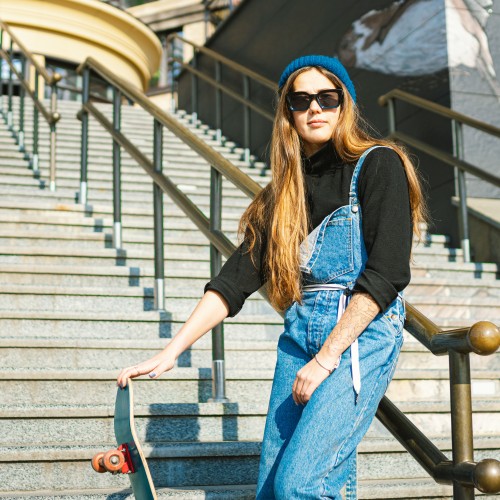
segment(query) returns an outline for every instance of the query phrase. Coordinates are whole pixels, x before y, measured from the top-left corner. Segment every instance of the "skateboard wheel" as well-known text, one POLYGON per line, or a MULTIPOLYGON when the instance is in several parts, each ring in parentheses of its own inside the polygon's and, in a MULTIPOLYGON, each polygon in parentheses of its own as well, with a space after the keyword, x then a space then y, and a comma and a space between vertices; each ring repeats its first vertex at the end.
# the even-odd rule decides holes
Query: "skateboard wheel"
POLYGON ((111 450, 104 454, 102 461, 104 466, 107 471, 112 472, 116 472, 120 471, 125 463, 125 458, 122 452, 117 450, 111 450))
POLYGON ((103 473, 107 472, 106 468, 104 467, 103 462, 104 452, 100 452, 95 455, 92 459, 92 466, 95 471, 99 473, 103 473))

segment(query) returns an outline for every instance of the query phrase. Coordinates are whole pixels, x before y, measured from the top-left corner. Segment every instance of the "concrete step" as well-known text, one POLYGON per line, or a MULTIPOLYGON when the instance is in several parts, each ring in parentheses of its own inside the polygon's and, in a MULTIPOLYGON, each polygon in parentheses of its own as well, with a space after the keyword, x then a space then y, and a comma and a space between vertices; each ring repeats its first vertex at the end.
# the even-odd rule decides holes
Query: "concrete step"
MULTIPOLYGON (((25 185, 0 185, 0 192, 2 199, 19 200, 19 197, 27 196, 53 200, 59 203, 75 203, 79 189, 79 185, 72 188, 63 189, 59 185, 56 192, 49 191, 48 186, 42 187, 38 184, 34 185, 30 184, 25 185)), ((152 189, 151 193, 128 191, 122 192, 122 201, 123 207, 145 207, 152 206, 152 189)), ((91 189, 89 194, 87 207, 91 207, 95 204, 101 204, 106 203, 112 206, 112 193, 110 190, 102 191, 91 189)), ((240 208, 242 213, 249 203, 248 197, 225 197, 223 203, 224 209, 229 208, 236 207, 240 208)), ((190 199, 201 206, 208 206, 207 197, 204 195, 189 194, 190 199)), ((169 198, 164 194, 164 202, 168 205, 169 198)))
POLYGON ((423 296, 408 294, 407 297, 410 303, 416 307, 429 317, 446 317, 453 318, 458 321, 462 319, 467 320, 475 320, 481 317, 485 320, 496 322, 500 322, 500 310, 498 297, 477 297, 423 296))
MULTIPOLYGON (((58 231, 33 230, 29 231, 17 229, 4 230, 0 225, 0 246, 9 246, 14 248, 18 246, 50 247, 55 246, 59 248, 91 248, 95 249, 108 248, 113 248, 113 235, 110 231, 97 233, 81 231, 75 231, 70 233, 58 231)), ((209 259, 209 246, 206 240, 200 239, 196 241, 182 242, 167 233, 164 239, 164 251, 167 255, 171 252, 184 252, 188 254, 195 254, 204 258, 209 259)), ((153 251, 154 241, 153 236, 140 235, 136 236, 124 234, 122 238, 123 246, 126 250, 153 251)))
MULTIPOLYGON (((108 287, 66 287, 42 285, 0 285, 0 310, 41 311, 102 311, 127 311, 134 312, 154 310, 154 292, 152 288, 127 287, 114 288, 108 287)), ((169 284, 166 288, 165 298, 169 310, 188 315, 193 310, 203 294, 203 290, 198 289, 186 292, 169 284)), ((263 299, 257 294, 252 298, 245 303, 245 313, 261 315, 275 314, 274 309, 263 299)))
MULTIPOLYGON (((32 264, 6 264, 0 262, 0 284, 26 284, 72 286, 119 286, 142 287, 151 288, 154 284, 154 268, 131 268, 123 266, 106 266, 94 267, 32 264)), ((180 290, 187 289, 198 289, 201 293, 207 281, 207 273, 166 268, 165 273, 167 290, 170 285, 175 286, 180 290)))
MULTIPOLYGON (((98 249, 72 248, 68 249, 49 247, 32 247, 28 248, 7 246, 0 248, 0 259, 1 263, 55 265, 60 264, 64 265, 103 266, 154 267, 154 253, 150 252, 134 250, 125 250, 110 248, 98 249)), ((193 254, 176 254, 170 252, 165 257, 165 266, 180 269, 191 269, 210 277, 209 261, 193 254)))
MULTIPOLYGON (((358 479, 358 496, 360 500, 400 499, 452 500, 452 486, 438 484, 429 478, 412 478, 414 479, 378 480, 368 480, 358 479)), ((255 500, 255 485, 208 486, 204 485, 197 487, 156 488, 159 498, 190 500, 255 500)), ((28 497, 33 500, 52 498, 63 498, 75 500, 102 500, 111 498, 115 500, 133 499, 134 497, 130 489, 111 489, 104 489, 66 490, 58 492, 43 490, 27 493, 10 493, 5 496, 0 493, 0 498, 23 498, 28 497)), ((476 495, 485 500, 494 500, 497 496, 484 495, 476 490, 476 495)))
POLYGON ((419 264, 414 265, 412 269, 412 277, 441 278, 445 278, 456 279, 457 281, 474 278, 482 281, 491 280, 498 280, 498 275, 500 271, 499 265, 491 263, 458 263, 426 262, 425 265, 419 264))
MULTIPOLYGON (((197 179, 200 183, 209 182, 210 174, 210 166, 204 159, 200 158, 183 157, 178 155, 173 156, 171 152, 164 156, 164 174, 173 179, 179 178, 179 182, 197 179)), ((14 151, 7 154, 2 154, 0 165, 3 174, 13 176, 26 176, 33 175, 33 171, 28 168, 29 164, 23 154, 14 151)), ((106 180, 113 178, 111 157, 107 158, 96 154, 89 154, 89 163, 88 170, 89 180, 106 180)), ((56 180, 62 177, 73 178, 80 173, 79 158, 75 157, 72 162, 70 156, 61 154, 61 159, 57 158, 56 180)), ((135 179, 147 179, 147 173, 131 158, 123 157, 121 165, 122 182, 131 182, 135 179)), ((250 167, 245 163, 229 157, 230 162, 261 185, 267 184, 271 179, 270 175, 263 176, 260 169, 250 167)), ((40 173, 42 178, 49 176, 49 164, 48 159, 41 155, 40 173)), ((231 186, 230 181, 225 181, 224 185, 231 186)))
POLYGON ((462 279, 458 280, 450 278, 437 278, 413 276, 410 283, 404 292, 406 298, 411 304, 413 296, 458 297, 475 297, 479 298, 492 297, 500 297, 500 280, 483 280, 476 278, 462 279))
MULTIPOLYGON (((114 400, 113 394, 116 387, 117 370, 51 370, 34 368, 29 370, 0 370, 0 386, 4 404, 11 405, 46 405, 103 404, 114 400)), ((178 367, 155 381, 139 379, 136 400, 136 404, 147 404, 152 401, 161 401, 167 403, 187 403, 195 401, 207 402, 211 395, 211 368, 202 368, 178 367)), ((449 375, 447 370, 410 370, 398 369, 386 393, 391 400, 409 401, 449 401, 449 375)), ((260 370, 238 369, 226 371, 226 385, 228 398, 239 403, 268 402, 274 370, 260 370)), ((482 390, 487 383, 492 393, 489 399, 498 400, 500 396, 500 382, 497 371, 488 371, 484 370, 472 373, 473 381, 477 381, 482 390)))
MULTIPOLYGON (((2 359, 2 366, 6 369, 28 369, 37 364, 36 359, 43 359, 43 366, 48 369, 96 369, 102 367, 116 369, 135 364, 156 354, 170 342, 170 338, 154 339, 86 339, 28 338, 18 337, 0 338, 0 351, 2 359)), ((238 340, 229 338, 225 341, 226 365, 229 369, 236 369, 243 366, 249 369, 273 369, 276 362, 276 341, 254 340, 242 338, 238 340)), ((415 341, 405 340, 398 362, 398 368, 407 371, 428 369, 448 370, 448 356, 433 356, 425 347, 415 341)), ((210 335, 205 335, 193 346, 179 357, 178 367, 211 367, 212 357, 212 349, 210 335)), ((489 356, 470 355, 471 371, 500 371, 500 352, 489 356)))
MULTIPOLYGON (((104 219, 87 217, 67 216, 59 214, 44 218, 40 218, 35 215, 25 214, 0 214, 0 227, 4 230, 34 230, 39 231, 44 230, 70 232, 79 232, 83 230, 98 233, 112 230, 113 226, 112 218, 104 219)), ((172 237, 186 241, 192 238, 200 240, 200 232, 194 224, 187 218, 175 218, 171 217, 164 221, 164 231, 166 235, 169 231, 172 237)), ((129 237, 150 237, 153 230, 153 219, 123 220, 123 234, 129 237)), ((232 223, 233 231, 226 231, 226 236, 233 241, 237 241, 236 223, 232 223)))
MULTIPOLYGON (((52 205, 44 200, 40 203, 26 203, 26 206, 11 206, 14 204, 8 200, 4 200, 0 207, 0 214, 5 216, 10 215, 35 215, 40 218, 50 218, 55 215, 62 215, 69 218, 75 215, 78 219, 83 217, 102 218, 113 218, 113 211, 111 206, 93 205, 86 208, 82 205, 58 203, 52 205)), ((136 223, 147 220, 153 220, 154 211, 147 206, 141 207, 143 208, 126 206, 122 208, 122 220, 125 225, 129 221, 137 221, 136 223)), ((179 208, 167 202, 164 202, 164 215, 165 219, 174 218, 186 219, 185 213, 179 208)), ((223 210, 222 214, 222 218, 226 221, 238 222, 242 214, 242 209, 236 210, 230 206, 230 210, 223 210)), ((209 205, 199 207, 204 213, 209 214, 209 205)), ((436 254, 446 254, 441 249, 437 249, 436 254)), ((429 248, 425 253, 431 253, 433 249, 429 248)))
MULTIPOLYGON (((260 442, 244 442, 206 443, 167 443, 143 447, 156 486, 161 487, 244 484, 255 484, 258 468, 258 462, 260 451, 260 442)), ((0 448, 2 464, 6 479, 0 486, 0 491, 48 489, 107 488, 129 487, 127 478, 121 475, 113 476, 109 474, 90 474, 88 462, 94 453, 100 449, 93 447, 55 445, 37 448, 22 446, 14 448, 0 448), (66 479, 64 486, 59 484, 61 475, 66 479)), ((366 440, 359 446, 358 463, 359 476, 373 481, 392 479, 406 480, 425 477, 425 473, 415 461, 393 440, 366 440), (397 478, 393 477, 397 469, 397 478)), ((477 439, 478 448, 476 460, 488 456, 498 448, 498 440, 477 439)), ((449 444, 445 441, 437 441, 445 452, 449 451, 449 444)))
MULTIPOLYGON (((5 173, 0 168, 0 183, 20 186, 44 186, 47 182, 48 176, 42 176, 41 179, 34 178, 33 173, 27 169, 24 174, 17 174, 12 175, 5 173)), ((183 191, 187 194, 194 192, 198 195, 209 196, 209 184, 192 178, 178 177, 171 175, 167 176, 183 191)), ((122 182, 122 192, 131 191, 138 193, 150 193, 152 189, 152 180, 145 174, 139 174, 136 176, 125 178, 126 182, 122 182)), ((80 184, 80 174, 76 171, 72 173, 61 172, 57 177, 56 182, 58 188, 69 189, 78 189, 80 184)), ((89 191, 94 190, 107 190, 112 192, 112 179, 103 179, 95 178, 94 174, 89 174, 89 191)), ((223 187, 224 197, 242 197, 241 191, 228 182, 223 183, 223 187)))
MULTIPOLYGON (((134 409, 135 424, 140 443, 155 445, 161 443, 188 442, 239 441, 262 440, 268 404, 264 402, 252 403, 231 402, 227 403, 192 403, 136 405, 134 409)), ((113 406, 111 401, 108 405, 80 405, 62 406, 50 405, 0 406, 3 433, 0 439, 0 447, 16 446, 19 442, 34 443, 43 446, 75 442, 87 446, 101 446, 104 442, 111 447, 114 439, 113 406)), ((451 435, 450 412, 449 402, 411 403, 392 401, 420 429, 430 438, 438 438, 445 435, 451 435)), ((495 416, 500 408, 500 401, 476 400, 474 406, 474 438, 500 438, 500 432, 495 423, 495 416)), ((374 420, 366 436, 367 439, 391 439, 390 433, 378 420, 374 420)))
MULTIPOLYGON (((188 313, 178 313, 169 311, 167 306, 167 311, 116 312, 112 311, 100 312, 88 311, 84 314, 78 311, 0 311, 0 338, 11 338, 15 337, 36 338, 84 339, 94 338, 103 339, 150 339, 169 338, 176 334, 188 317, 188 313)), ((265 315, 246 314, 246 305, 236 318, 229 318, 224 321, 224 330, 226 339, 277 340, 283 329, 283 323, 281 317, 276 313, 265 315)))

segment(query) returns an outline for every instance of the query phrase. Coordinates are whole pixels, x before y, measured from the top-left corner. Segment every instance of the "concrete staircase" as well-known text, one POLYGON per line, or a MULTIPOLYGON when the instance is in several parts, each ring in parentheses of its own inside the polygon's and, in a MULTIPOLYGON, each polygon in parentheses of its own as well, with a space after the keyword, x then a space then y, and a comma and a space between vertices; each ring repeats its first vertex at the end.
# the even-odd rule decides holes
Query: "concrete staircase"
MULTIPOLYGON (((64 102, 61 106, 57 155, 57 193, 48 192, 48 131, 42 124, 41 178, 36 180, 4 124, 0 122, 0 362, 0 498, 131 498, 127 477, 95 474, 89 462, 94 452, 114 446, 113 419, 115 379, 120 368, 145 359, 169 342, 194 306, 209 278, 209 247, 195 227, 169 199, 165 197, 166 311, 153 311, 152 183, 127 154, 123 154, 123 250, 112 249, 111 142, 92 119, 90 131, 89 201, 86 207, 74 203, 79 183, 79 126, 76 103, 64 102)), ((274 366, 276 342, 282 328, 281 318, 257 295, 248 300, 239 316, 225 321, 228 404, 211 404, 210 334, 179 358, 178 367, 158 381, 138 380, 136 384, 136 423, 161 498, 250 500, 254 496, 260 446, 274 366)), ((445 236, 428 234, 425 244, 415 248, 413 278, 405 296, 438 324, 449 327, 464 325, 484 319, 500 323, 498 266, 494 264, 463 264, 460 250, 451 249, 445 236)), ((446 357, 434 357, 408 335, 397 371, 387 395, 448 454, 450 449, 449 387, 446 357)), ((435 484, 376 420, 359 449, 360 499, 450 499, 451 488, 435 484)), ((500 359, 498 354, 486 358, 472 357, 476 459, 487 457, 500 458, 500 359)), ((164 171, 208 214, 209 166, 171 134, 165 132, 164 171)), ((229 142, 217 143, 211 130, 200 124, 192 130, 263 185, 270 180, 260 162, 247 165, 240 160, 243 151, 229 142)), ((151 156, 151 120, 136 108, 123 109, 123 129, 151 156)), ((248 200, 224 180, 223 228, 235 242, 237 222, 248 200)), ((186 124, 190 123, 181 111, 176 118, 186 124)), ((110 108, 100 105, 109 116, 110 108)), ((32 134, 27 131, 28 148, 32 134)))

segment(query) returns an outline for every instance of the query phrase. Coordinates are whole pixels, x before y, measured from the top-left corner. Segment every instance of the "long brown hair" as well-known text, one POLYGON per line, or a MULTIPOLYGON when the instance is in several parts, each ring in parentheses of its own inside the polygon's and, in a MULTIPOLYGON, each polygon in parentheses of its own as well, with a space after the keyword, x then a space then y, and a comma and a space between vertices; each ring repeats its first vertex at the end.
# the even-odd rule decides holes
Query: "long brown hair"
POLYGON ((251 256, 255 246, 266 242, 262 262, 264 274, 268 282, 268 294, 272 304, 279 310, 284 310, 294 301, 300 301, 302 296, 299 263, 299 249, 301 242, 305 240, 309 231, 309 224, 301 157, 301 140, 294 126, 292 114, 287 105, 286 96, 293 87, 294 81, 298 75, 313 68, 318 70, 338 88, 342 88, 344 97, 340 110, 340 115, 331 139, 340 158, 346 163, 355 163, 367 148, 376 145, 389 146, 400 156, 407 175, 413 228, 414 233, 420 240, 421 234, 420 224, 426 220, 426 209, 420 184, 416 171, 405 150, 400 146, 391 141, 374 138, 368 131, 369 127, 362 117, 344 85, 331 73, 321 67, 304 67, 293 73, 288 79, 279 94, 271 141, 270 160, 272 180, 256 197, 244 213, 240 221, 239 232, 244 236, 251 256))

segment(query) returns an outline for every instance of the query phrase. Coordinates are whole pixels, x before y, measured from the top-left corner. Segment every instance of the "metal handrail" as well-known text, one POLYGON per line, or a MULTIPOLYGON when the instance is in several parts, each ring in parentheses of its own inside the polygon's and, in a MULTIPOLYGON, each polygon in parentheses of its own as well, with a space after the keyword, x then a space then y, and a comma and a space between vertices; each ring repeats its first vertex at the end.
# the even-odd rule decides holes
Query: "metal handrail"
POLYGON ((500 128, 494 126, 460 113, 428 100, 398 89, 394 89, 378 99, 379 105, 388 107, 389 137, 403 142, 447 164, 452 166, 456 169, 459 201, 459 220, 461 236, 461 245, 463 252, 463 258, 465 262, 471 262, 468 220, 467 195, 465 174, 468 173, 498 187, 500 183, 499 177, 463 160, 463 124, 489 134, 500 139, 500 128), (451 120, 453 139, 453 155, 445 152, 396 130, 396 114, 395 103, 396 99, 406 102, 419 108, 433 113, 451 120))
POLYGON ((379 97, 378 101, 379 105, 385 107, 391 99, 398 99, 447 118, 455 120, 464 124, 500 138, 500 128, 494 126, 468 116, 436 103, 401 90, 399 89, 394 89, 389 92, 379 97))
POLYGON ((30 159, 30 165, 35 176, 39 176, 39 113, 43 116, 50 128, 49 181, 50 191, 56 191, 56 148, 57 132, 56 125, 61 117, 57 110, 57 84, 61 79, 61 75, 55 72, 51 76, 44 67, 38 63, 31 53, 5 22, 0 20, 0 67, 4 59, 9 66, 8 95, 8 111, 5 117, 3 99, 3 90, 0 84, 0 111, 3 116, 21 151, 30 159), (33 149, 30 156, 26 150, 25 141, 25 104, 24 100, 26 94, 30 97, 34 104, 33 123, 33 149), (17 76, 20 86, 19 119, 19 127, 15 129, 13 115, 13 75, 17 76), (50 110, 45 107, 39 96, 39 79, 40 75, 51 89, 50 110), (13 63, 13 48, 14 42, 21 55, 22 69, 20 73, 13 63), (27 67, 27 61, 35 68, 34 81, 34 91, 30 85, 27 67), (10 42, 8 52, 3 50, 3 40, 4 32, 8 34, 10 42))
MULTIPOLYGON (((198 98, 197 91, 199 78, 209 83, 215 90, 215 104, 216 140, 222 140, 222 92, 244 105, 243 106, 243 125, 244 135, 243 144, 244 150, 243 159, 248 162, 250 158, 251 128, 250 123, 251 118, 250 111, 252 110, 272 122, 275 117, 268 110, 255 104, 250 98, 250 82, 253 81, 274 91, 278 90, 277 83, 212 50, 199 45, 173 33, 166 38, 167 45, 176 39, 193 47, 194 55, 190 64, 186 64, 181 58, 173 56, 168 59, 166 64, 170 66, 172 86, 174 82, 174 71, 175 65, 180 65, 191 74, 192 82, 192 94, 191 98, 192 114, 192 122, 196 122, 198 114, 198 98), (242 75, 243 96, 221 83, 222 76, 222 65, 242 75), (197 53, 202 53, 215 61, 215 78, 210 77, 197 70, 197 53)), ((172 97, 172 111, 175 111, 175 99, 172 97)))
MULTIPOLYGON (((221 266, 221 255, 230 256, 236 247, 221 231, 221 174, 248 196, 254 197, 262 188, 170 115, 151 102, 142 92, 128 82, 114 74, 94 59, 88 58, 77 70, 83 77, 82 111, 78 114, 82 122, 82 177, 80 202, 87 202, 87 167, 88 113, 92 114, 113 139, 114 245, 121 244, 120 173, 119 155, 115 154, 117 147, 123 147, 152 178, 155 186, 154 216, 155 228, 155 306, 161 307, 164 299, 163 248, 163 217, 161 195, 165 192, 209 240, 211 247, 211 266, 212 276, 221 266), (162 144, 161 139, 162 127, 166 127, 205 159, 211 166, 210 218, 206 217, 194 203, 162 172, 162 144), (121 96, 125 96, 147 111, 154 119, 155 141, 152 161, 127 139, 120 129, 120 112, 121 96), (90 70, 96 72, 114 88, 114 110, 112 123, 89 100, 90 70)), ((500 475, 500 462, 488 459, 475 464, 473 460, 469 352, 485 355, 493 353, 500 346, 500 332, 496 326, 484 321, 470 328, 444 332, 410 304, 406 302, 407 316, 405 328, 435 354, 450 353, 450 364, 453 460, 449 460, 413 423, 384 396, 377 411, 377 417, 436 481, 454 485, 455 499, 474 499, 474 486, 484 492, 497 493, 500 489, 497 479, 500 475)), ((213 331, 213 401, 225 401, 223 331, 221 326, 213 331)))
POLYGON ((213 59, 222 63, 226 66, 252 79, 273 90, 277 90, 277 84, 273 81, 224 56, 215 51, 204 46, 199 45, 175 33, 171 33, 167 38, 168 41, 175 39, 177 39, 191 46, 196 50, 209 56, 213 59))

